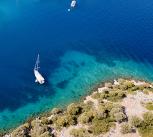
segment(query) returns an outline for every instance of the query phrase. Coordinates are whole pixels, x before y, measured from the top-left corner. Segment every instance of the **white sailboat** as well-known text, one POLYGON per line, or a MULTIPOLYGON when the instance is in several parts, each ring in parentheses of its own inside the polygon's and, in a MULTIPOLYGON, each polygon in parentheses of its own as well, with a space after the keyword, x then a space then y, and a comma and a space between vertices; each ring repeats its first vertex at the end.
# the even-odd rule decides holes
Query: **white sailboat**
POLYGON ((39 54, 38 54, 36 62, 34 69, 34 74, 36 78, 35 82, 38 82, 40 84, 44 84, 45 80, 41 74, 40 74, 38 70, 39 70, 40 67, 39 66, 40 61, 39 60, 39 54))

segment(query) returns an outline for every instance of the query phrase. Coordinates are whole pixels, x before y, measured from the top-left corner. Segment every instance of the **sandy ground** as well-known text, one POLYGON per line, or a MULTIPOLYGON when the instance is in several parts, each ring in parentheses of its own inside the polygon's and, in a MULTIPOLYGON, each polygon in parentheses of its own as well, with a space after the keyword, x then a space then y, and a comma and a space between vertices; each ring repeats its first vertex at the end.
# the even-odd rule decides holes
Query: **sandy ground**
POLYGON ((87 128, 87 126, 84 126, 80 124, 76 124, 78 125, 67 127, 69 128, 63 128, 61 132, 60 132, 58 137, 74 137, 69 134, 71 130, 75 128, 75 129, 82 128, 87 128))
MULTIPOLYGON (((93 102, 94 104, 95 109, 98 109, 98 100, 94 99, 90 96, 87 96, 84 101, 84 103, 87 103, 89 101, 93 102)), ((95 93, 96 93, 96 92, 95 91, 95 93)), ((93 94, 94 94, 94 93, 93 92, 93 94)))
POLYGON ((121 104, 125 107, 125 111, 128 117, 132 116, 136 116, 135 115, 141 118, 142 118, 143 113, 144 113, 148 111, 147 109, 143 107, 141 103, 144 102, 148 102, 153 101, 153 94, 151 94, 147 95, 142 93, 143 92, 137 92, 137 94, 135 95, 128 95, 124 100, 123 98, 123 102, 121 104))
POLYGON ((130 95, 128 95, 127 98, 125 98, 121 104, 125 107, 125 111, 128 117, 135 116, 141 117, 142 119, 142 114, 148 111, 141 105, 140 100, 137 100, 134 96, 130 95))

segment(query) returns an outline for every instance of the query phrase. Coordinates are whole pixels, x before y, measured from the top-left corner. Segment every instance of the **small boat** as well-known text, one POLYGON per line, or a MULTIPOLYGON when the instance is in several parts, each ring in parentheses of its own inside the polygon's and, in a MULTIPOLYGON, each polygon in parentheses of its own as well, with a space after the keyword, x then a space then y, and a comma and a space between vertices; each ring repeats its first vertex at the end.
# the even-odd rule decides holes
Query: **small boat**
POLYGON ((74 8, 76 5, 76 0, 72 0, 71 4, 71 8, 74 8))
POLYGON ((39 70, 40 67, 39 66, 40 61, 39 60, 39 53, 37 57, 37 58, 34 69, 34 74, 36 79, 35 82, 38 82, 40 84, 44 84, 45 80, 41 74, 40 74, 38 70, 39 70))
POLYGON ((68 11, 72 11, 70 10, 76 6, 76 0, 72 0, 70 5, 70 9, 69 7, 68 11))

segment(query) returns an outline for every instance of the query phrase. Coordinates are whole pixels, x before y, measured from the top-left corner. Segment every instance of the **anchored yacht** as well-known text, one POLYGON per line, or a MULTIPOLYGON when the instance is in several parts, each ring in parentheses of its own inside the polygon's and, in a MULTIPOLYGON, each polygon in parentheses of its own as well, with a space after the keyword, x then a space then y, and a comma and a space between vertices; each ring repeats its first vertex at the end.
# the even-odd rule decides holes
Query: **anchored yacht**
POLYGON ((40 67, 39 66, 40 61, 39 60, 39 53, 37 57, 37 58, 34 69, 34 74, 36 79, 35 82, 38 82, 40 84, 44 84, 45 80, 41 74, 40 74, 38 70, 39 70, 40 67))

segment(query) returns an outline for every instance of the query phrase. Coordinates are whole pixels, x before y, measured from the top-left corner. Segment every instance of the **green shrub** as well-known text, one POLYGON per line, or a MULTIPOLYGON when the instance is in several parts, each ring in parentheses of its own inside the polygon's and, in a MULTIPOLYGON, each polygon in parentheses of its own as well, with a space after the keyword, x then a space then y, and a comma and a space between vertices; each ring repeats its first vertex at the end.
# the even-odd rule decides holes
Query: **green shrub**
POLYGON ((143 119, 141 126, 138 128, 140 133, 142 137, 152 137, 153 135, 153 113, 149 112, 146 112, 145 114, 144 112, 143 119))
POLYGON ((35 126, 37 121, 36 120, 32 120, 34 121, 31 121, 31 126, 34 127, 35 126))
POLYGON ((107 99, 109 96, 109 92, 107 91, 103 92, 102 92, 99 99, 107 99))
POLYGON ((139 90, 139 86, 135 86, 131 88, 132 91, 136 91, 139 90))
POLYGON ((135 86, 133 82, 131 81, 127 81, 123 83, 125 84, 123 85, 127 86, 128 89, 134 87, 135 86))
POLYGON ((124 91, 125 90, 129 89, 128 88, 127 85, 119 85, 119 89, 124 91))
POLYGON ((97 98, 97 100, 99 104, 103 104, 104 103, 104 99, 100 97, 98 100, 97 98))
POLYGON ((51 122, 52 120, 52 123, 55 123, 58 118, 58 115, 53 115, 50 119, 51 122))
POLYGON ((88 117, 86 113, 83 113, 78 119, 78 121, 82 124, 89 123, 91 121, 90 118, 91 117, 88 117))
POLYGON ((149 129, 143 130, 138 129, 139 133, 141 136, 142 137, 153 137, 153 129, 149 129))
POLYGON ((127 117, 126 116, 123 112, 119 112, 119 113, 114 114, 115 119, 117 122, 121 122, 125 121, 127 117))
POLYGON ((115 101, 119 101, 125 97, 126 97, 126 93, 122 91, 118 90, 116 91, 114 91, 110 92, 108 99, 109 100, 114 102, 115 101))
POLYGON ((89 137, 89 132, 84 128, 77 128, 79 129, 74 129, 70 130, 70 135, 72 135, 74 137, 89 137))
POLYGON ((131 81, 125 80, 121 82, 119 86, 120 89, 122 90, 126 90, 134 87, 135 86, 133 82, 131 81))
POLYGON ((82 106, 81 108, 78 104, 73 103, 71 104, 67 107, 67 112, 71 115, 76 115, 81 114, 82 110, 82 106))
POLYGON ((93 134, 95 135, 99 135, 103 133, 105 133, 109 131, 110 127, 109 123, 104 120, 99 119, 95 118, 94 118, 92 122, 92 125, 90 129, 93 134))
POLYGON ((55 114, 59 114, 63 112, 63 110, 59 108, 55 108, 50 112, 55 115, 55 114))
POLYGON ((101 94, 98 92, 93 93, 91 96, 93 99, 99 99, 101 94))
POLYGON ((121 125, 121 133, 124 134, 131 133, 132 131, 132 127, 127 123, 125 123, 121 125))
POLYGON ((55 126, 59 129, 63 127, 67 127, 68 126, 77 124, 77 120, 76 117, 75 117, 71 115, 67 114, 68 115, 60 116, 58 117, 55 124, 57 125, 55 126))
POLYGON ((147 83, 143 84, 142 84, 138 86, 139 90, 143 90, 142 91, 145 89, 150 89, 150 85, 147 83))
POLYGON ((124 111, 124 107, 118 104, 117 104, 113 105, 113 106, 110 113, 114 113, 123 112, 124 111))
POLYGON ((137 128, 141 126, 142 122, 142 121, 139 117, 135 116, 134 115, 131 119, 131 124, 133 127, 137 127, 137 128))
POLYGON ((123 107, 120 105, 115 105, 111 110, 109 114, 112 120, 116 121, 117 122, 122 122, 126 120, 127 118, 128 117, 124 114, 124 110, 123 107))
POLYGON ((41 123, 45 125, 52 124, 52 120, 48 120, 48 118, 46 117, 42 117, 41 119, 41 123))
POLYGON ((105 107, 100 105, 98 108, 97 115, 98 117, 102 118, 102 119, 107 117, 108 113, 105 107))
POLYGON ((83 124, 85 124, 91 122, 94 117, 94 113, 91 111, 87 112, 85 112, 79 116, 78 121, 83 124))
POLYGON ((31 130, 31 137, 39 137, 47 131, 47 126, 37 125, 31 130))
POLYGON ((146 112, 143 116, 144 122, 147 123, 148 126, 153 126, 153 113, 151 112, 146 112))
POLYGON ((143 121, 142 124, 143 125, 139 127, 138 130, 141 136, 144 137, 152 137, 153 135, 153 126, 151 126, 147 123, 143 121))
POLYGON ((105 108, 105 110, 110 111, 112 111, 110 110, 114 107, 113 103, 109 102, 104 103, 103 105, 105 108))
POLYGON ((137 93, 131 89, 128 89, 127 93, 130 94, 132 94, 133 95, 137 93))
POLYGON ((106 115, 107 116, 109 112, 110 112, 113 107, 113 103, 107 102, 105 103, 99 104, 98 109, 98 113, 101 113, 103 115, 104 114, 105 115, 104 113, 106 113, 106 115))
POLYGON ((111 117, 111 119, 115 117, 113 117, 115 113, 122 112, 123 110, 123 108, 119 105, 115 105, 117 104, 113 105, 113 103, 109 102, 105 102, 107 103, 100 104, 98 107, 98 111, 97 112, 99 117, 104 118, 111 117))
POLYGON ((122 91, 118 91, 118 98, 121 99, 126 97, 126 92, 122 91))
POLYGON ((59 128, 68 126, 68 119, 67 121, 66 117, 59 117, 56 122, 56 127, 59 128))
POLYGON ((146 103, 145 107, 149 110, 153 110, 153 103, 151 102, 147 102, 149 103, 146 103))
POLYGON ((144 94, 149 95, 149 90, 148 89, 144 89, 143 92, 144 94))
POLYGON ((29 123, 25 123, 23 126, 23 127, 28 128, 32 127, 31 126, 31 124, 29 123))
POLYGON ((82 105, 82 113, 90 111, 92 108, 93 110, 93 102, 89 104, 86 104, 82 105))

